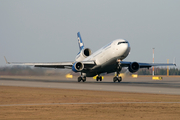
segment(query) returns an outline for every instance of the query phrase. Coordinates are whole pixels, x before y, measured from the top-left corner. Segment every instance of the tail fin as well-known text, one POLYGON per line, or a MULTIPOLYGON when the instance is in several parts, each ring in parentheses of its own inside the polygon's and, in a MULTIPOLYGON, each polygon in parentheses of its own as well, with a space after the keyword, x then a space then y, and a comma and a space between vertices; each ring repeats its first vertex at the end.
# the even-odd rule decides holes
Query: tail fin
POLYGON ((80 52, 83 48, 84 50, 84 45, 82 40, 81 37, 80 32, 77 33, 79 48, 80 48, 80 52))
POLYGON ((6 64, 10 64, 7 60, 5 56, 4 57, 4 58, 6 62, 6 64))
POLYGON ((173 63, 176 67, 176 58, 174 56, 173 63))

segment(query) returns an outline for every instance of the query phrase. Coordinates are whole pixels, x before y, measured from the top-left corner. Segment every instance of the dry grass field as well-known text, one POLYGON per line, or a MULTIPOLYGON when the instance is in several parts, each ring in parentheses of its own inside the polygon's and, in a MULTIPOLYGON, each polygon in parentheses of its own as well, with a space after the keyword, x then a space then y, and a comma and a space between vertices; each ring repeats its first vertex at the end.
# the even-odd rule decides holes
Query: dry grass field
POLYGON ((46 119, 50 119, 55 120, 53 119, 72 120, 70 119, 77 120, 85 120, 83 119, 90 120, 95 119, 99 120, 101 119, 106 120, 121 119, 125 120, 138 119, 153 120, 151 119, 166 120, 179 120, 180 116, 180 103, 174 103, 176 102, 180 102, 180 95, 173 95, 151 94, 133 93, 111 92, 99 91, 77 90, 56 89, 44 88, 20 87, 0 86, 0 120, 7 120, 11 119, 15 120, 24 119, 22 120, 42 119, 42 120, 46 119), (123 103, 114 103, 116 102, 125 102, 123 103), (145 103, 147 102, 153 102, 151 103, 145 103), (174 102, 172 103, 166 103, 168 102, 174 102), (101 102, 106 102, 105 104, 101 102))

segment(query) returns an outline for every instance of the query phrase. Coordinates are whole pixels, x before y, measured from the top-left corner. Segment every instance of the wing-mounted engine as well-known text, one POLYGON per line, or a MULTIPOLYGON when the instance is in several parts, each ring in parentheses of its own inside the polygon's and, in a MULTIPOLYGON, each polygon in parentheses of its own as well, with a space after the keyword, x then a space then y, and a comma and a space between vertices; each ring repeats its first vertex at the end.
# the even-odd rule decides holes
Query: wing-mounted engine
POLYGON ((83 70, 84 68, 84 64, 81 62, 75 62, 72 67, 72 71, 77 72, 79 72, 83 70))
POLYGON ((132 62, 129 66, 128 68, 131 73, 137 72, 138 71, 140 67, 139 63, 135 62, 132 62))
POLYGON ((88 48, 84 48, 86 49, 83 49, 79 52, 81 53, 77 53, 79 54, 76 56, 76 61, 82 61, 86 58, 91 55, 91 50, 88 48))

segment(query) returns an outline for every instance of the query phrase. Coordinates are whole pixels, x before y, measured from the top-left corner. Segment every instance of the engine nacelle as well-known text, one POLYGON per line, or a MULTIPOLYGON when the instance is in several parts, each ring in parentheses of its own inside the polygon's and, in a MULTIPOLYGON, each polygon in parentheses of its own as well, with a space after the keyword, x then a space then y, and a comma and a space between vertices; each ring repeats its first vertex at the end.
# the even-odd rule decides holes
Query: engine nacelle
POLYGON ((84 68, 84 64, 80 62, 75 62, 77 63, 74 63, 72 67, 72 71, 77 72, 79 72, 83 70, 84 68))
POLYGON ((76 57, 76 61, 82 61, 86 58, 91 55, 91 50, 88 48, 86 48, 82 50, 76 57))
POLYGON ((136 62, 132 62, 129 66, 128 68, 131 73, 137 72, 138 71, 140 67, 138 63, 136 62))

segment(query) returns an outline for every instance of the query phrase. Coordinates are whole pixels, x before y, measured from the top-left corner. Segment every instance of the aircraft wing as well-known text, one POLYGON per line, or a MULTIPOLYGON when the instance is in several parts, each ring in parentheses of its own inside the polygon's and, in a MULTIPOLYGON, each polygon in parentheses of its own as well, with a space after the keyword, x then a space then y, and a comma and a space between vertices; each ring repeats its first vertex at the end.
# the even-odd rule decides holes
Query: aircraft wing
POLYGON ((70 70, 73 64, 73 62, 54 62, 50 63, 52 62, 44 63, 36 63, 32 62, 34 63, 22 62, 9 62, 6 64, 20 65, 30 66, 39 67, 54 68, 67 68, 68 69, 69 68, 70 70))
MULTIPOLYGON (((153 66, 174 66, 175 65, 176 67, 176 64, 172 63, 166 64, 168 63, 140 63, 136 62, 138 63, 140 68, 149 68, 153 66)), ((122 67, 129 67, 130 64, 134 62, 130 62, 122 61, 120 63, 122 67)))
MULTIPOLYGON (((72 69, 72 67, 75 62, 45 62, 47 63, 43 62, 42 63, 30 62, 8 62, 5 56, 4 58, 6 62, 6 64, 19 65, 31 66, 38 67, 53 68, 61 68, 72 69)), ((81 62, 85 65, 95 65, 95 62, 93 61, 83 61, 81 62)))
POLYGON ((174 66, 175 65, 176 67, 176 64, 169 63, 171 64, 163 63, 139 63, 141 69, 142 68, 149 68, 153 66, 174 66))

